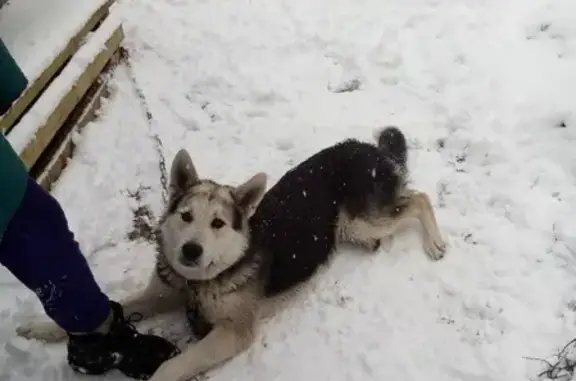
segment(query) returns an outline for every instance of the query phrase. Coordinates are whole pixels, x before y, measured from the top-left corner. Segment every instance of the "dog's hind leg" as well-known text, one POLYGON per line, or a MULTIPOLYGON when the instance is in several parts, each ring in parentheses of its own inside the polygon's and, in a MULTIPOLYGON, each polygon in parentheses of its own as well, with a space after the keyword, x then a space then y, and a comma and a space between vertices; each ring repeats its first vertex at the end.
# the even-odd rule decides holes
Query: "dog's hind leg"
POLYGON ((417 218, 422 226, 423 230, 423 244, 426 254, 434 260, 438 260, 444 257, 447 247, 442 237, 438 228, 434 210, 430 201, 429 197, 426 193, 413 190, 409 190, 405 197, 406 201, 402 205, 398 207, 392 221, 386 218, 385 224, 389 230, 391 225, 394 230, 400 225, 408 219, 417 218))
POLYGON ((374 253, 381 249, 389 251, 393 244, 393 227, 390 223, 386 224, 388 231, 383 228, 383 224, 377 219, 374 221, 365 217, 352 217, 344 209, 339 212, 336 232, 338 243, 349 243, 365 250, 370 253, 374 253))
POLYGON ((438 227, 433 207, 427 194, 423 192, 413 191, 406 206, 407 210, 402 213, 400 218, 404 219, 414 216, 418 219, 422 226, 423 230, 423 243, 425 252, 433 259, 438 260, 444 257, 446 252, 447 246, 442 237, 438 227))
POLYGON ((433 259, 437 260, 442 259, 446 251, 446 245, 439 232, 434 211, 427 194, 410 189, 404 197, 404 202, 391 214, 387 212, 379 217, 377 210, 365 217, 351 218, 344 210, 339 213, 337 235, 340 241, 347 242, 362 246, 370 251, 374 251, 381 247, 389 250, 392 244, 394 232, 406 221, 413 218, 417 218, 423 227, 423 243, 425 252, 433 259))

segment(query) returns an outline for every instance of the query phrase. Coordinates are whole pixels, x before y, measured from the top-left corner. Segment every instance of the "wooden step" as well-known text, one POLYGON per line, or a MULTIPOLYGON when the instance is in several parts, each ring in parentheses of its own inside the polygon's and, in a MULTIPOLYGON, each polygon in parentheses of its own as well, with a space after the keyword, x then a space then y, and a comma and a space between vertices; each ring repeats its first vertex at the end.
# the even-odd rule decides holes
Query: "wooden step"
POLYGON ((89 122, 99 104, 100 97, 105 93, 105 77, 101 75, 105 69, 113 64, 124 37, 120 16, 111 12, 88 37, 82 46, 70 58, 58 74, 7 134, 7 138, 28 167, 31 173, 47 190, 59 176, 73 148, 71 133, 89 122))
POLYGON ((110 97, 108 86, 110 75, 120 60, 120 51, 116 51, 113 56, 104 69, 102 73, 95 82, 89 89, 62 126, 31 169, 30 173, 44 189, 50 190, 53 184, 59 177, 66 167, 69 159, 73 156, 75 150, 74 135, 81 133, 83 128, 97 117, 97 112, 101 105, 101 99, 110 97))
POLYGON ((95 30, 102 21, 109 13, 110 8, 115 0, 93 0, 82 3, 82 7, 76 7, 78 0, 63 0, 47 2, 42 5, 34 4, 37 0, 18 0, 8 4, 1 10, 3 21, 0 25, 0 33, 5 43, 28 79, 29 83, 27 88, 20 97, 4 115, 0 116, 0 131, 8 132, 32 105, 82 45, 87 35, 95 30), (48 6, 55 9, 54 13, 63 13, 69 12, 69 20, 63 25, 56 20, 46 19, 43 14, 34 14, 34 10, 42 11, 41 6, 48 6), (40 31, 33 28, 23 28, 23 25, 38 24, 49 29, 49 33, 40 31), (48 34, 54 38, 44 41, 44 35, 30 35, 30 33, 37 33, 48 34), (79 10, 72 13, 70 7, 79 10), (58 11, 58 7, 63 8, 58 11))

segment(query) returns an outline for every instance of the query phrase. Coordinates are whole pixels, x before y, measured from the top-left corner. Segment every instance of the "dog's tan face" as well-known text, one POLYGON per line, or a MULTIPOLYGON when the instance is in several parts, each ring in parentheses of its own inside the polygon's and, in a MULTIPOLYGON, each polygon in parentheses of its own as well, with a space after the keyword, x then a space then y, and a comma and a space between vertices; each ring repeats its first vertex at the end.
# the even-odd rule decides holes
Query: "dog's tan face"
POLYGON ((237 187, 221 185, 209 180, 199 180, 189 155, 182 149, 174 159, 171 170, 170 187, 170 203, 168 212, 160 226, 164 253, 171 266, 184 278, 192 280, 205 280, 212 279, 232 265, 242 257, 249 243, 248 219, 264 194, 266 187, 266 174, 258 173, 245 183, 237 187))

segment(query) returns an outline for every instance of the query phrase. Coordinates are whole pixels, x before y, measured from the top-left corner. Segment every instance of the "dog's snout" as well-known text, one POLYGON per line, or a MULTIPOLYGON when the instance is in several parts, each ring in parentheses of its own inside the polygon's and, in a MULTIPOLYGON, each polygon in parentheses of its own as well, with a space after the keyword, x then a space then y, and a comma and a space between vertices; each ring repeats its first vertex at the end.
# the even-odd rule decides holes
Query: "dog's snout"
POLYGON ((182 257, 184 261, 184 264, 189 265, 196 265, 203 253, 203 248, 197 243, 192 241, 185 243, 182 247, 182 257))

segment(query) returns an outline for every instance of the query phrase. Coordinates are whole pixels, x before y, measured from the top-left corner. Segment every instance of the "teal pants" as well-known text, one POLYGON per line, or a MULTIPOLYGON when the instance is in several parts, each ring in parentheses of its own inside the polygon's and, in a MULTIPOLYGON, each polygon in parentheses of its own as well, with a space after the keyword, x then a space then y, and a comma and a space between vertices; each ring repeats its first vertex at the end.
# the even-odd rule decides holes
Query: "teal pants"
POLYGON ((0 116, 4 114, 11 106, 13 102, 19 98, 28 85, 28 81, 24 74, 14 59, 1 39, 0 40, 0 116))

